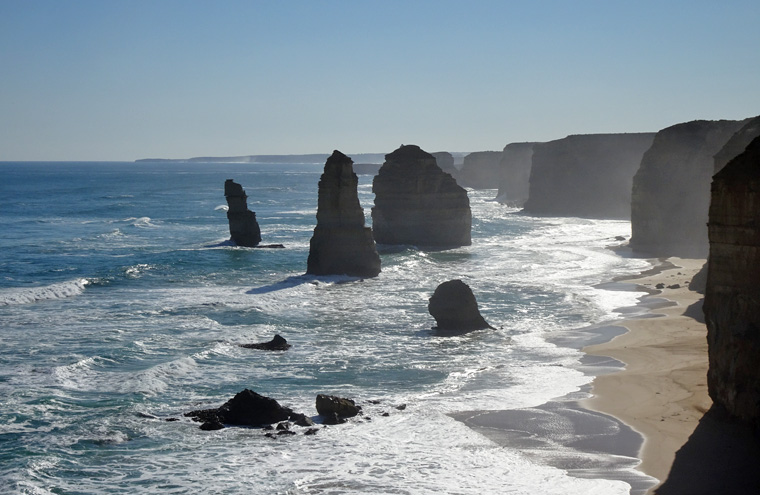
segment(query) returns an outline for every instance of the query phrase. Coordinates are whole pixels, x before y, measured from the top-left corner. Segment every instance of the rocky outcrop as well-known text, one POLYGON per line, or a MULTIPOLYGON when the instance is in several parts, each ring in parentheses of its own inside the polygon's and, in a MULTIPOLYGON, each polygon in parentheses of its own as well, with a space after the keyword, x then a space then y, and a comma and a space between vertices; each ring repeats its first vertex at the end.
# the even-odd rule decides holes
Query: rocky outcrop
POLYGON ((249 210, 247 206, 247 196, 241 185, 236 183, 231 179, 227 179, 224 185, 225 195, 228 205, 227 217, 229 222, 229 227, 232 241, 238 246, 251 247, 256 247, 261 241, 261 237, 260 228, 257 222, 255 213, 249 210))
POLYGON ((346 275, 362 277, 374 277, 380 273, 381 266, 371 228, 365 227, 364 212, 359 202, 357 191, 358 179, 352 168, 352 159, 336 150, 328 159, 319 183, 317 217, 317 224, 310 242, 310 249, 307 264, 307 273, 315 275, 346 275))
POLYGON ((302 414, 296 413, 289 408, 281 406, 276 400, 261 395, 248 389, 244 389, 218 408, 192 411, 184 415, 202 423, 201 429, 218 429, 226 425, 259 427, 283 421, 290 420, 302 426, 308 426, 314 424, 309 418, 302 414))
POLYGON ((536 143, 526 142, 508 144, 504 149, 500 159, 499 168, 497 201, 501 203, 516 207, 522 207, 529 197, 530 175, 532 165, 533 149, 536 143))
POLYGON ((318 414, 324 417, 329 417, 333 415, 336 415, 341 418, 353 417, 357 415, 361 412, 361 407, 357 406, 353 400, 330 395, 319 394, 317 396, 315 404, 318 414))
POLYGON ((704 309, 708 331, 708 349, 709 356, 708 389, 713 402, 733 416, 760 429, 760 324, 760 136, 750 143, 745 152, 728 163, 713 179, 709 212, 709 237, 710 249, 704 309))
POLYGON ((496 151, 483 151, 468 154, 464 158, 463 166, 456 176, 457 183, 464 187, 469 187, 475 189, 493 189, 498 187, 500 176, 500 164, 502 156, 502 152, 496 151))
POLYGON ((524 205, 524 211, 531 214, 595 218, 628 219, 630 215, 630 204, 632 179, 638 168, 643 154, 650 147, 654 137, 653 133, 574 135, 558 140, 534 145, 530 178, 529 196, 524 205))
POLYGON ((277 333, 273 338, 273 339, 267 342, 256 343, 248 344, 241 344, 238 346, 245 348, 264 350, 279 351, 288 350, 291 346, 286 340, 277 333))
POLYGON ((714 168, 713 173, 716 173, 723 169, 726 164, 744 151, 746 148, 755 137, 760 136, 760 116, 746 120, 744 126, 735 133, 730 138, 714 157, 714 168))
POLYGON ((406 145, 385 156, 386 161, 373 181, 373 191, 375 195, 375 205, 372 210, 373 228, 375 239, 379 244, 403 244, 440 248, 470 245, 472 216, 466 190, 459 186, 451 175, 444 172, 437 166, 435 157, 413 145, 406 145))
POLYGON ((674 125, 658 132, 651 147, 644 155, 639 169, 634 177, 632 189, 631 212, 632 237, 629 244, 634 250, 656 256, 706 257, 708 249, 707 230, 706 226, 710 199, 710 183, 714 168, 714 156, 743 125, 742 121, 706 121, 702 120, 674 125))
POLYGON ((429 301, 428 309, 430 314, 435 318, 437 325, 434 329, 446 333, 461 333, 488 328, 492 328, 480 314, 475 296, 469 286, 460 280, 453 280, 442 283, 438 286, 429 301))

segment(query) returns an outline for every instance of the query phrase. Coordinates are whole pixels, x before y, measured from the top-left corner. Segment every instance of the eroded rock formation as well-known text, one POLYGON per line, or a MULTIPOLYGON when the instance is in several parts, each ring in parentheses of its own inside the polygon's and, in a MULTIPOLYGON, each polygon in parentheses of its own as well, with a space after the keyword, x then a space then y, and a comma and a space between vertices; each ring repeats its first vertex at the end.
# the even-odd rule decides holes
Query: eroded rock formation
POLYGON ((504 148, 500 160, 499 168, 497 201, 515 207, 522 207, 529 197, 530 177, 534 145, 538 143, 525 142, 527 143, 511 143, 504 148))
POLYGON ((760 424, 760 138, 756 137, 743 153, 728 163, 713 179, 709 212, 709 236, 710 250, 704 308, 708 332, 709 363, 708 388, 713 401, 733 416, 758 428, 760 424))
POLYGON ((456 179, 461 186, 476 189, 494 189, 498 187, 501 174, 500 167, 502 152, 498 151, 483 151, 471 153, 465 156, 462 168, 457 174, 456 179))
POLYGON ((460 280, 453 280, 442 283, 438 286, 429 301, 428 309, 430 314, 435 318, 437 325, 434 329, 446 333, 461 333, 488 328, 492 328, 480 314, 475 296, 469 286, 460 280))
POLYGON ((317 216, 317 224, 310 242, 310 250, 307 263, 307 273, 317 275, 346 275, 362 277, 373 277, 379 275, 381 267, 371 228, 365 227, 364 212, 359 202, 357 192, 358 178, 353 171, 351 158, 336 150, 327 160, 319 184, 317 216))
POLYGON ((308 426, 314 424, 309 418, 300 413, 295 413, 292 409, 282 406, 274 399, 266 397, 248 389, 244 389, 218 408, 192 411, 184 415, 202 423, 201 429, 218 429, 226 425, 247 426, 258 427, 268 425, 282 421, 290 420, 302 426, 308 426))
POLYGON ((334 414, 341 418, 353 417, 359 414, 362 408, 355 404, 354 400, 331 395, 319 394, 316 399, 315 404, 318 414, 325 417, 328 417, 334 414))
POLYGON ((248 344, 241 344, 238 346, 245 348, 264 350, 277 351, 282 351, 290 349, 291 345, 287 342, 288 341, 277 333, 273 338, 273 339, 267 342, 256 343, 248 344))
POLYGON ((451 175, 442 171, 436 163, 436 158, 414 145, 406 145, 387 155, 386 160, 373 182, 373 191, 376 195, 372 215, 375 240, 380 244, 406 244, 427 247, 453 247, 471 244, 471 211, 466 190, 459 186, 451 175))
POLYGON ((714 168, 713 173, 719 172, 727 163, 740 154, 741 154, 755 137, 760 136, 760 116, 752 118, 745 122, 744 126, 731 136, 731 137, 714 157, 714 168))
POLYGON ((456 174, 460 171, 456 167, 454 157, 448 152, 435 152, 430 154, 436 158, 436 163, 444 172, 449 174, 456 178, 456 174))
POLYGON ((249 210, 247 206, 247 196, 241 185, 236 183, 231 179, 227 179, 224 185, 225 195, 228 205, 227 216, 229 223, 231 239, 237 246, 252 247, 256 247, 261 241, 261 237, 260 228, 257 222, 255 213, 249 210))
POLYGON ((631 184, 644 152, 650 147, 654 137, 654 133, 574 135, 558 140, 534 145, 530 178, 529 196, 524 205, 524 210, 532 214, 594 218, 628 219, 630 215, 631 184))
POLYGON ((707 230, 707 219, 710 197, 710 183, 714 168, 714 156, 743 125, 743 121, 706 121, 702 120, 674 125, 658 132, 651 147, 643 156, 640 167, 633 179, 631 206, 632 237, 629 244, 634 250, 658 256, 706 257, 708 251, 707 230))

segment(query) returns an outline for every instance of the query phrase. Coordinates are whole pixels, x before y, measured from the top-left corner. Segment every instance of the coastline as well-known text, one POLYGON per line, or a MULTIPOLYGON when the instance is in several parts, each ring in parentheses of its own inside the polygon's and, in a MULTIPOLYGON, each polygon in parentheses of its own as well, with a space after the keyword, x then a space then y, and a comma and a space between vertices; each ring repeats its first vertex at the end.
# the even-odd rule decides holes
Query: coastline
POLYGON ((702 259, 668 258, 661 267, 621 281, 635 284, 651 294, 642 298, 641 305, 650 308, 648 314, 624 319, 617 323, 629 330, 607 342, 585 346, 582 350, 589 356, 610 357, 624 364, 624 368, 614 373, 598 375, 592 383, 592 397, 579 401, 583 407, 613 416, 641 434, 644 440, 638 455, 641 460, 638 470, 660 481, 657 486, 650 487, 650 493, 667 479, 677 451, 685 444, 712 403, 708 395, 706 379, 708 364, 706 330, 701 311, 702 294, 689 290, 688 284, 706 261, 702 259), (656 289, 657 284, 665 284, 665 288, 656 289))

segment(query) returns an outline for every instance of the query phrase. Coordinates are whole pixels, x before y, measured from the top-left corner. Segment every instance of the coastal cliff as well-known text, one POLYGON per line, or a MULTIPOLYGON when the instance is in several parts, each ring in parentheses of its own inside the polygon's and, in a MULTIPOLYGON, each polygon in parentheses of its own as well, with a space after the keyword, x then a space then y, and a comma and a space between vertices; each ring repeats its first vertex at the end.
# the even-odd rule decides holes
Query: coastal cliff
POLYGON ((453 247, 471 244, 471 225, 472 219, 469 201, 466 190, 459 186, 451 175, 444 172, 437 166, 435 157, 414 145, 405 145, 387 155, 385 162, 372 182, 375 195, 375 205, 372 210, 373 229, 376 242, 380 244, 405 244, 429 247, 453 247))
POLYGON ((650 147, 655 133, 633 133, 629 134, 610 134, 572 135, 562 139, 534 145, 528 198, 524 205, 524 211, 532 214, 597 218, 628 219, 630 215, 630 204, 632 179, 644 153, 650 147))
POLYGON ((373 277, 379 275, 381 264, 371 229, 365 226, 364 212, 359 202, 357 190, 358 180, 357 176, 353 171, 351 158, 336 150, 327 160, 319 182, 318 197, 317 224, 310 242, 310 248, 307 264, 307 273, 317 275, 347 275, 363 277, 373 277))
POLYGON ((712 199, 709 211, 709 236, 710 250, 704 308, 708 332, 709 359, 708 388, 713 402, 735 417, 760 429, 760 315, 760 137, 756 137, 741 155, 732 160, 714 177, 711 190, 712 199))
POLYGON ((538 143, 525 142, 508 144, 503 150, 500 160, 499 168, 497 201, 510 206, 522 207, 529 197, 530 177, 534 145, 538 143))
POLYGON ((744 126, 735 133, 731 137, 714 157, 714 168, 713 173, 716 173, 723 169, 727 163, 743 152, 756 136, 760 136, 760 116, 748 120, 744 126))
POLYGON ((465 156, 462 168, 455 177, 458 184, 464 187, 469 187, 475 189, 493 189, 498 187, 500 175, 500 165, 502 152, 496 151, 483 151, 471 153, 465 156))
POLYGON ((742 121, 706 121, 702 120, 674 125, 658 132, 651 147, 643 156, 640 167, 633 178, 631 201, 631 215, 632 237, 629 245, 635 250, 658 256, 674 256, 704 258, 708 251, 707 228, 706 228, 710 197, 709 186, 715 164, 713 157, 746 122, 742 121))

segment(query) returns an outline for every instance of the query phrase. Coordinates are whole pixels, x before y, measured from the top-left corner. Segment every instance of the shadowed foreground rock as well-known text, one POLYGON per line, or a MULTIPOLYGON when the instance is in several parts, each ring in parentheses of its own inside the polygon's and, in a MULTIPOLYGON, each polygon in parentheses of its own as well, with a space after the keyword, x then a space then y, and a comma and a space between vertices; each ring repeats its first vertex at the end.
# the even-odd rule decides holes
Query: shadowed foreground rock
POLYGON ((255 213, 249 210, 247 206, 247 196, 241 185, 236 183, 231 179, 225 180, 225 195, 228 205, 227 217, 229 222, 231 239, 237 246, 252 247, 256 247, 261 241, 261 235, 259 226, 256 219, 255 213))
POLYGON ((356 406, 353 400, 330 395, 319 394, 316 399, 316 407, 317 411, 321 416, 328 417, 334 414, 341 418, 353 417, 359 414, 361 410, 360 406, 356 406))
POLYGON ((406 244, 426 247, 443 248, 471 245, 471 210, 466 190, 459 186, 454 178, 440 169, 434 156, 413 145, 403 146, 386 156, 386 160, 373 182, 373 191, 376 195, 372 215, 374 236, 377 243, 393 245, 406 244))
POLYGON ((704 309, 708 331, 709 366, 708 377, 708 390, 715 404, 723 408, 732 416, 760 430, 760 136, 751 142, 744 153, 735 158, 714 176, 708 226, 710 251, 704 309))
POLYGON ((276 400, 261 395, 248 389, 244 389, 224 404, 218 408, 192 411, 184 415, 202 423, 201 429, 219 429, 227 425, 259 427, 283 421, 290 420, 301 426, 310 426, 314 423, 303 414, 296 413, 289 408, 281 406, 276 400))
POLYGON ((336 150, 327 160, 319 184, 317 218, 317 224, 310 242, 310 249, 307 264, 307 273, 315 275, 346 275, 362 277, 375 277, 380 273, 381 264, 371 229, 365 226, 364 212, 359 203, 357 189, 358 179, 353 170, 351 158, 336 150))
POLYGON ((436 319, 437 325, 436 330, 447 333, 460 333, 489 328, 493 329, 480 314, 475 296, 469 286, 460 280, 453 280, 442 283, 438 286, 429 301, 428 309, 431 315, 436 319))

